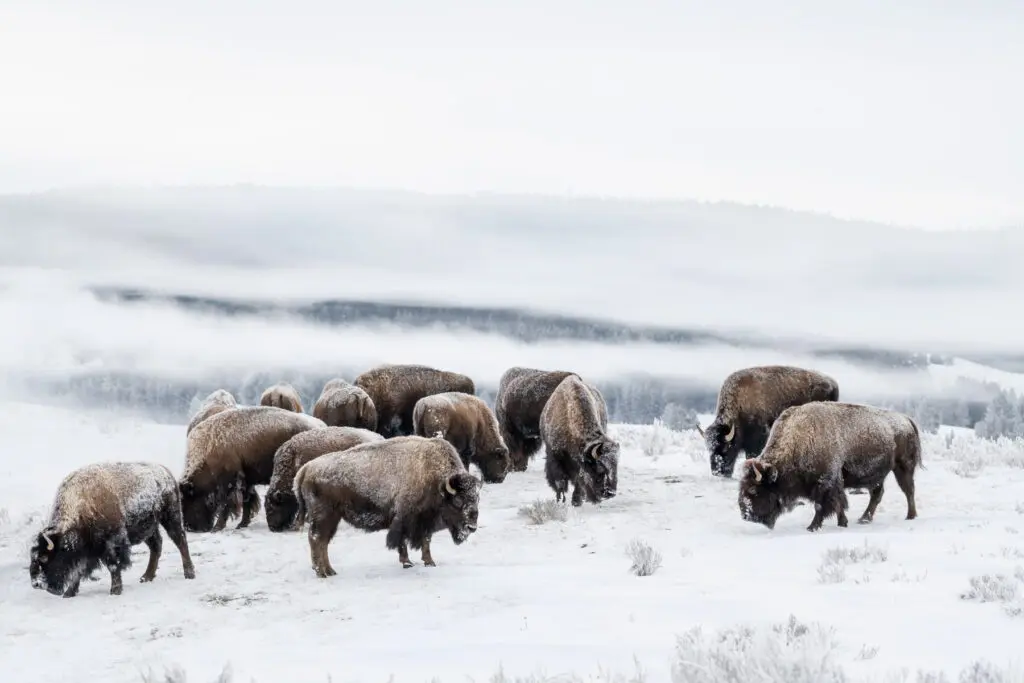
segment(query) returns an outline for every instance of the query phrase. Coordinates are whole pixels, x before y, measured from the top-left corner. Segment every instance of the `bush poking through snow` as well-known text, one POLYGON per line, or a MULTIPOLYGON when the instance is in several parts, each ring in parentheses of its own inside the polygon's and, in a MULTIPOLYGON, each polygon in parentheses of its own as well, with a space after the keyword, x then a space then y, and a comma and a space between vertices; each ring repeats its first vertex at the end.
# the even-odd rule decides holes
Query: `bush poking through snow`
POLYGON ((706 640, 699 626, 677 638, 676 655, 671 674, 673 683, 745 683, 749 681, 785 681, 789 683, 845 683, 849 681, 841 665, 834 657, 837 644, 832 630, 816 624, 801 624, 792 615, 788 622, 767 628, 741 627, 720 631, 712 638, 706 640))
POLYGON ((635 576, 649 576, 653 574, 661 567, 662 561, 662 557, 660 553, 647 543, 639 539, 635 539, 627 545, 626 553, 632 562, 630 570, 635 576))
MULTIPOLYGON (((179 667, 175 667, 166 670, 164 674, 159 676, 151 673, 146 673, 142 674, 142 679, 143 683, 187 683, 188 680, 184 670, 179 667)), ((213 683, 231 683, 233 677, 230 665, 226 665, 222 671, 213 683)))
POLYGON ((842 583, 847 579, 846 568, 849 564, 867 563, 880 563, 888 560, 887 549, 878 546, 872 545, 865 541, 864 546, 842 547, 835 547, 828 550, 823 554, 822 564, 818 568, 819 582, 826 584, 842 583))
POLYGON ((651 427, 641 439, 641 448, 644 455, 655 459, 667 452, 669 445, 669 439, 664 425, 661 419, 655 418, 651 427))
POLYGON ((518 511, 518 515, 527 518, 532 525, 541 525, 551 521, 565 522, 568 518, 569 514, 569 510, 568 506, 553 499, 539 499, 527 505, 520 507, 518 511))
POLYGON ((960 595, 963 600, 975 601, 984 603, 991 602, 1009 602, 1015 600, 1019 593, 1019 580, 1015 578, 997 574, 998 575, 986 575, 971 577, 970 582, 971 589, 960 595))

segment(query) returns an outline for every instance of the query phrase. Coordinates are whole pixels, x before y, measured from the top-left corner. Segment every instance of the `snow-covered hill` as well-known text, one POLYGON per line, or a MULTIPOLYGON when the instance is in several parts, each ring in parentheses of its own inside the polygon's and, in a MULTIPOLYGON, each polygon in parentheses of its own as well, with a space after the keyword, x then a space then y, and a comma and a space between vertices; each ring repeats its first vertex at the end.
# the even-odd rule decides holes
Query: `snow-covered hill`
MULTIPOLYGON (((758 680, 759 674, 803 681, 851 681, 921 669, 952 674, 980 659, 1005 668, 1017 654, 1024 628, 1024 518, 1024 442, 981 442, 960 431, 925 436, 925 468, 917 473, 919 519, 907 523, 903 495, 890 485, 873 525, 805 532, 811 510, 800 506, 770 531, 739 519, 734 482, 712 479, 697 435, 635 425, 613 426, 624 447, 618 498, 535 525, 520 509, 551 498, 539 463, 483 490, 480 531, 460 548, 440 533, 433 544, 438 567, 402 569, 380 534, 368 535, 343 527, 329 548, 338 576, 321 581, 311 571, 305 534, 271 534, 261 519, 248 530, 189 536, 198 578, 186 582, 176 553, 166 544, 156 582, 139 585, 146 549, 136 547, 122 596, 108 596, 108 576, 84 584, 78 598, 64 600, 30 588, 26 546, 38 528, 61 478, 78 465, 107 459, 156 461, 180 473, 184 450, 184 427, 13 402, 0 409, 0 667, 4 680, 136 682, 179 666, 191 683, 211 681, 229 664, 237 681, 425 681, 509 680, 536 673, 536 681, 574 672, 583 680, 677 681, 758 680), (634 576, 626 546, 638 539, 661 555, 661 566, 650 576, 634 576), (491 678, 501 667, 508 678, 491 678)), ((859 515, 867 496, 851 496, 851 510, 859 515)))

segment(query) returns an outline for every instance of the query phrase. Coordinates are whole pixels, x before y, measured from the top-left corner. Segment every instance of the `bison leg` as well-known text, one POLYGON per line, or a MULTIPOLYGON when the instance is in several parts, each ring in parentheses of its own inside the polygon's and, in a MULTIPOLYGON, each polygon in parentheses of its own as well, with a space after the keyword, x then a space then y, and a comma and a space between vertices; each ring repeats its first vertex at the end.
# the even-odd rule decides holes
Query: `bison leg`
MULTIPOLYGON (((404 568, 409 568, 413 566, 408 554, 408 549, 405 534, 405 527, 402 519, 398 518, 393 521, 389 528, 386 540, 386 547, 393 549, 397 549, 400 562, 404 568)), ((425 548, 429 546, 422 546, 425 548)))
POLYGON ((162 549, 162 537, 158 528, 156 528, 151 536, 145 540, 145 542, 150 552, 149 560, 145 571, 139 581, 143 583, 153 581, 155 578, 162 549))
POLYGON ((242 518, 236 528, 244 528, 248 527, 252 520, 252 518, 258 514, 261 507, 259 495, 254 486, 246 486, 242 491, 242 518))
POLYGON ((556 502, 564 502, 568 491, 569 478, 555 455, 549 453, 546 455, 545 466, 545 472, 547 481, 549 485, 556 494, 556 502))
POLYGON ((170 509, 164 513, 161 523, 169 538, 179 551, 182 562, 184 575, 186 579, 195 579, 195 570, 191 559, 186 536, 183 526, 180 511, 170 509))
POLYGON ((337 514, 332 512, 325 515, 317 515, 311 519, 308 535, 311 551, 311 557, 314 570, 319 578, 326 578, 337 574, 331 565, 328 554, 328 545, 336 532, 341 517, 337 514))
POLYGON ((911 520, 915 519, 917 515, 915 497, 915 489, 914 474, 913 470, 900 466, 898 463, 894 473, 897 483, 906 496, 908 508, 906 519, 911 520))
POLYGON ((422 542, 421 557, 424 566, 435 567, 436 565, 431 555, 430 544, 431 537, 429 535, 424 537, 422 542))
POLYGON ((78 594, 80 586, 81 578, 77 577, 72 583, 68 585, 63 594, 62 597, 67 598, 75 597, 78 594))
POLYGON ((585 483, 581 474, 573 482, 573 490, 571 500, 571 504, 575 507, 580 507, 583 501, 583 497, 585 490, 585 483))
POLYGON ((860 524, 866 524, 872 521, 877 508, 883 496, 884 488, 884 484, 880 484, 876 487, 871 489, 869 502, 867 507, 862 515, 858 520, 860 524))

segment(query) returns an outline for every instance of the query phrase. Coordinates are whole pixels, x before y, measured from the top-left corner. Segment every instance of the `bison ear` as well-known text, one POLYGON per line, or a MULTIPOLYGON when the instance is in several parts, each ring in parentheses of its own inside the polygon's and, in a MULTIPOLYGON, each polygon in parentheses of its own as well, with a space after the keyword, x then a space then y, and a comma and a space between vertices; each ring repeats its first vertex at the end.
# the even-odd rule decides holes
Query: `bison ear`
POLYGON ((195 491, 194 486, 191 482, 179 482, 179 490, 182 496, 189 497, 193 495, 195 491))
POLYGON ((778 476, 778 472, 775 466, 770 463, 764 463, 761 468, 764 480, 770 483, 776 483, 778 476))

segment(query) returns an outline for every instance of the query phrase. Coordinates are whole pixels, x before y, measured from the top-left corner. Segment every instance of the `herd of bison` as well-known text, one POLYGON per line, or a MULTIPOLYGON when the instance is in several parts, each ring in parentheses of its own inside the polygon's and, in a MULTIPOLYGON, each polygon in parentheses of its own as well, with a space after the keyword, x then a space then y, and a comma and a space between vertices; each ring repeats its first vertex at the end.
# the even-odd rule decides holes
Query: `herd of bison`
MULTIPOLYGON (((151 552, 142 582, 154 580, 162 547, 161 526, 180 552, 185 578, 196 576, 185 533, 222 531, 229 518, 239 518, 238 528, 249 525, 262 506, 271 532, 296 531, 307 525, 312 568, 320 578, 335 575, 326 550, 341 520, 366 532, 386 531, 386 547, 397 551, 402 567, 412 567, 408 548, 420 551, 423 565, 434 566, 430 543, 433 534, 447 529, 456 545, 465 542, 477 529, 481 483, 502 484, 510 473, 526 471, 531 458, 544 446, 546 478, 558 501, 598 504, 617 495, 619 444, 608 432, 608 411, 601 392, 577 373, 513 367, 502 375, 493 409, 478 397, 471 377, 420 365, 381 365, 362 374, 351 383, 338 378, 326 383, 310 414, 305 412, 296 390, 284 382, 265 389, 258 406, 240 405, 223 389, 212 392, 187 425, 185 463, 179 479, 162 465, 142 462, 102 462, 76 469, 60 483, 47 524, 32 544, 29 571, 33 587, 66 597, 76 596, 81 581, 103 565, 111 573, 111 594, 122 593, 122 572, 131 565, 131 547, 144 542, 151 552), (254 487, 268 486, 263 502, 254 487)), ((815 506, 810 532, 834 514, 840 527, 847 526, 847 489, 866 489, 871 495, 859 522, 870 523, 882 497, 884 480, 891 471, 907 500, 907 519, 915 518, 914 473, 922 458, 918 426, 906 415, 872 406, 839 402, 838 382, 825 374, 792 366, 757 366, 731 373, 721 384, 714 421, 703 431, 713 475, 731 478, 740 452, 746 454, 738 484, 738 508, 743 519, 773 528, 779 516, 807 500, 815 506)))

